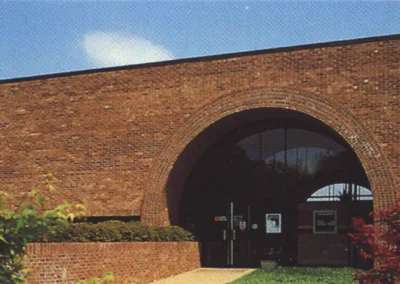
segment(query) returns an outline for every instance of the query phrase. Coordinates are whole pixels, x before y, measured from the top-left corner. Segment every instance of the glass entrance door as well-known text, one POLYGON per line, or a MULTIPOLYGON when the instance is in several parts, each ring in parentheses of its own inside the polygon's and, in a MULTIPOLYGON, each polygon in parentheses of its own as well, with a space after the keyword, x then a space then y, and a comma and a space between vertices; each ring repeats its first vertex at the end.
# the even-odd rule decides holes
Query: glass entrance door
POLYGON ((228 258, 230 267, 252 267, 251 230, 251 207, 246 205, 232 202, 228 203, 229 217, 229 223, 227 229, 229 232, 228 245, 228 258))
POLYGON ((213 218, 213 222, 208 239, 203 241, 203 266, 220 267, 252 267, 251 229, 248 224, 251 224, 251 210, 250 206, 241 205, 230 201, 225 207, 225 214, 215 215, 213 218))

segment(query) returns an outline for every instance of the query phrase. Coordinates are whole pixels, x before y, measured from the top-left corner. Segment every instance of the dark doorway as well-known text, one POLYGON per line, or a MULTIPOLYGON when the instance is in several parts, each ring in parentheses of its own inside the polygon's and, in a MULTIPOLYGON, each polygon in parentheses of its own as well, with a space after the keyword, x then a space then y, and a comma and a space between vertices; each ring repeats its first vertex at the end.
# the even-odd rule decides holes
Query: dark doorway
POLYGON ((229 202, 224 206, 220 206, 219 209, 227 209, 213 211, 221 214, 215 216, 203 227, 207 232, 207 236, 202 236, 203 242, 203 254, 202 256, 204 264, 209 264, 210 266, 229 267, 250 267, 254 266, 251 247, 252 243, 251 230, 248 225, 251 221, 251 210, 250 206, 243 206, 243 204, 233 202, 229 202))
MULTIPOLYGON (((327 185, 339 183, 349 183, 369 187, 366 175, 357 157, 345 141, 325 125, 307 116, 294 112, 275 110, 268 118, 244 123, 221 136, 197 161, 186 181, 181 199, 179 213, 179 225, 193 232, 202 244, 202 266, 212 266, 258 267, 261 260, 274 260, 283 265, 299 265, 299 229, 299 204, 306 202, 315 191, 327 185)), ((335 238, 330 231, 328 238, 335 238)), ((351 261, 350 254, 347 258, 349 265, 351 261)), ((343 212, 339 210, 337 214, 341 216, 343 212)))

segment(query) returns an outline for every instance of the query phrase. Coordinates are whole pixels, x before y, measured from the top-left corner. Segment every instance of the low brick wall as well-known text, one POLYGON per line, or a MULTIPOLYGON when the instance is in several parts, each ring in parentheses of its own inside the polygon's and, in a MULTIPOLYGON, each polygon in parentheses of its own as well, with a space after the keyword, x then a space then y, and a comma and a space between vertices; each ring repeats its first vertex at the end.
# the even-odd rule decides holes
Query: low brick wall
POLYGON ((96 276, 100 276, 107 272, 113 272, 115 277, 116 283, 131 283, 137 281, 141 283, 147 283, 173 275, 198 268, 200 265, 199 244, 195 242, 144 242, 124 243, 32 243, 28 245, 27 252, 30 256, 29 265, 32 271, 29 277, 29 283, 74 283, 75 280, 84 279, 89 279, 96 276))

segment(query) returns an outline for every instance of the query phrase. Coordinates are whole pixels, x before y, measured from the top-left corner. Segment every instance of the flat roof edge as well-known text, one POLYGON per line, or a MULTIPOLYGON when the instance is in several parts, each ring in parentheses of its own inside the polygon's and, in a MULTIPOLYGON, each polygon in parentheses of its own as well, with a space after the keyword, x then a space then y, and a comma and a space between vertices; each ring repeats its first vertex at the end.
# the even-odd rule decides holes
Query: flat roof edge
POLYGON ((177 64, 215 60, 263 54, 294 51, 299 50, 310 49, 351 45, 374 42, 394 40, 400 40, 400 34, 393 34, 389 35, 343 40, 336 41, 315 43, 281 47, 266 49, 219 54, 217 55, 210 55, 198 57, 194 57, 147 63, 100 68, 82 70, 47 74, 22 77, 7 79, 1 79, 0 84, 12 83, 26 81, 49 79, 61 77, 76 76, 88 74, 116 71, 128 70, 161 66, 173 65, 177 64))

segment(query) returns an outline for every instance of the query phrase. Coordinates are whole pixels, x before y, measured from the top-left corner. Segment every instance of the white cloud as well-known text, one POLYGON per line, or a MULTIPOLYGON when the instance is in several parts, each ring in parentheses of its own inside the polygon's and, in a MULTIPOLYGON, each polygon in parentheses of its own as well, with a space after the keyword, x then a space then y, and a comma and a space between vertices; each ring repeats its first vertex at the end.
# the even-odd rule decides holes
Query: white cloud
POLYGON ((129 34, 114 32, 93 32, 85 35, 83 41, 83 47, 91 62, 97 67, 103 67, 125 65, 169 60, 173 59, 172 54, 165 48, 149 41, 129 34))

